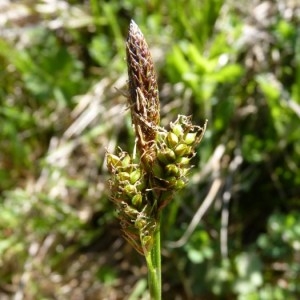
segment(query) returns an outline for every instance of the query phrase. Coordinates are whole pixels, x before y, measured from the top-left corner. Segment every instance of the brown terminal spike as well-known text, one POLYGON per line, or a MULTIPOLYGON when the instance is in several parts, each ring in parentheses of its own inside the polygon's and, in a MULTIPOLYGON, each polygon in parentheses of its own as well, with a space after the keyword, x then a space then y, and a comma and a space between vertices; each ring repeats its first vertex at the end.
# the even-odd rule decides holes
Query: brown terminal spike
POLYGON ((132 20, 130 24, 126 45, 126 49, 129 83, 129 101, 131 110, 132 122, 135 128, 137 139, 137 147, 140 153, 142 162, 146 165, 151 165, 155 158, 155 140, 158 126, 160 121, 159 106, 159 97, 158 92, 157 79, 152 58, 150 53, 149 48, 143 35, 136 23, 132 20))

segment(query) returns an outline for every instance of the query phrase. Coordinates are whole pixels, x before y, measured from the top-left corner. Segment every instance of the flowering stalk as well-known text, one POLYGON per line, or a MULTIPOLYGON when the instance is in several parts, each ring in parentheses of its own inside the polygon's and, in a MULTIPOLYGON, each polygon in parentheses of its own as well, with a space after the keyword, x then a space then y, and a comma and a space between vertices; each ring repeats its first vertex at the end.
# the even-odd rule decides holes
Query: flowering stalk
POLYGON ((182 189, 187 183, 187 174, 191 167, 189 162, 195 154, 195 148, 200 142, 206 127, 206 122, 203 128, 193 125, 190 117, 179 115, 176 121, 170 124, 170 131, 159 127, 160 119, 160 110, 157 80, 151 55, 144 37, 137 25, 131 20, 126 44, 129 84, 129 99, 132 121, 136 136, 136 145, 139 155, 131 155, 120 149, 117 155, 107 153, 107 165, 111 175, 109 182, 111 191, 111 199, 115 203, 125 239, 141 254, 145 257, 148 268, 148 277, 151 299, 161 300, 161 265, 160 242, 160 218, 161 210, 173 199, 175 192, 182 189))

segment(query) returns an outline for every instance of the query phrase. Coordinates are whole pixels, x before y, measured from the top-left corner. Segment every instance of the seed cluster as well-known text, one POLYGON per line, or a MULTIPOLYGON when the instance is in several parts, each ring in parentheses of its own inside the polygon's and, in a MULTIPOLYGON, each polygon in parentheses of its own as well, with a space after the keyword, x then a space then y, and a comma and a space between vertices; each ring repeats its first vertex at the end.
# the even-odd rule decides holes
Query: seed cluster
POLYGON ((145 181, 146 177, 144 172, 137 164, 132 161, 132 157, 127 153, 121 150, 118 156, 108 153, 107 154, 107 162, 108 168, 112 175, 109 181, 110 189, 112 192, 111 199, 115 204, 118 212, 118 216, 121 221, 121 226, 125 237, 134 247, 139 253, 143 254, 147 251, 151 250, 153 238, 152 237, 156 227, 156 223, 155 218, 151 217, 151 207, 147 198, 146 182, 145 181))
POLYGON ((186 186, 188 180, 187 177, 188 172, 191 168, 190 161, 195 155, 195 148, 201 140, 207 124, 202 128, 198 126, 192 125, 190 117, 179 115, 176 121, 170 124, 170 131, 166 132, 159 132, 157 139, 157 158, 153 166, 153 190, 157 191, 155 195, 159 197, 159 209, 165 206, 173 197, 174 192, 180 190, 186 186))

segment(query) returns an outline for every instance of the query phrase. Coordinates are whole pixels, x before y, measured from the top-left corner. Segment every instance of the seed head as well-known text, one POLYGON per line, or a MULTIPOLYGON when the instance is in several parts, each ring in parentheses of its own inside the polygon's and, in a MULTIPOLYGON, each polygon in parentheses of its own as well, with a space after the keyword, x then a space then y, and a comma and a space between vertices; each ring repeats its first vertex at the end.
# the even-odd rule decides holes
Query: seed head
POLYGON ((107 153, 107 167, 111 174, 109 185, 111 192, 111 199, 116 207, 124 236, 140 254, 147 255, 151 252, 155 238, 155 234, 159 228, 159 213, 174 197, 175 193, 185 187, 188 181, 187 176, 191 168, 190 161, 196 155, 195 148, 200 142, 206 127, 206 122, 203 128, 193 125, 190 117, 179 115, 176 121, 170 124, 169 131, 160 127, 159 99, 157 81, 152 58, 148 46, 142 33, 134 21, 131 21, 126 44, 126 48, 129 83, 129 101, 131 112, 132 122, 134 126, 136 138, 136 146, 140 155, 131 155, 120 149, 118 155, 107 153))

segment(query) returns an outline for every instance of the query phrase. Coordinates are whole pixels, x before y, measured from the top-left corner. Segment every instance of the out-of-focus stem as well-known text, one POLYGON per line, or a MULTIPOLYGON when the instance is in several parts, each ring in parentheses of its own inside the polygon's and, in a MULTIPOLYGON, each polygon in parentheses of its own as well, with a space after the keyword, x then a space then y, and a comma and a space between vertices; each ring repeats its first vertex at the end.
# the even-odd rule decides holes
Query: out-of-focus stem
POLYGON ((148 269, 148 278, 149 290, 151 298, 151 300, 161 300, 162 291, 161 288, 161 254, 160 233, 160 223, 157 228, 157 230, 154 236, 154 240, 153 247, 150 252, 145 255, 148 269))

